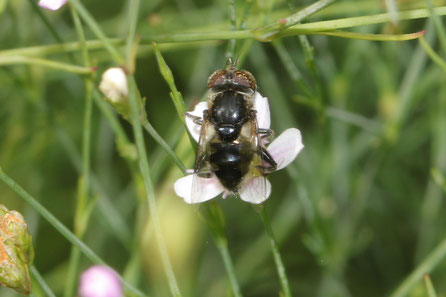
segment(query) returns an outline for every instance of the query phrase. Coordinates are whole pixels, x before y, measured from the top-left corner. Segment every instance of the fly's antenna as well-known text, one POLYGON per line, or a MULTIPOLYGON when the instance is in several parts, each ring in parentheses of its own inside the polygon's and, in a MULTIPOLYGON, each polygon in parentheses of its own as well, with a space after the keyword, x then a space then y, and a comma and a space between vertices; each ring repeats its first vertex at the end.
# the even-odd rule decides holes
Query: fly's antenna
POLYGON ((237 57, 234 62, 233 65, 234 68, 238 68, 237 67, 239 61, 239 58, 237 57))
POLYGON ((238 68, 236 67, 238 63, 239 59, 240 58, 235 59, 235 61, 233 61, 232 57, 227 57, 227 64, 225 68, 228 70, 230 69, 234 69, 238 68))

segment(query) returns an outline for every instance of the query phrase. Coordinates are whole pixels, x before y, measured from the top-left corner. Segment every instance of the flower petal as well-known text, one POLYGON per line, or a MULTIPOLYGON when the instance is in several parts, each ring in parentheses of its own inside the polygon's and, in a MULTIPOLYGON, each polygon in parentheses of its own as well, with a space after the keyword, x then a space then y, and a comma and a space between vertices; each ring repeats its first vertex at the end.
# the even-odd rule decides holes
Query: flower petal
POLYGON ((264 177, 257 177, 248 181, 244 184, 239 192, 241 199, 247 202, 255 204, 259 204, 263 202, 270 196, 271 192, 271 185, 269 181, 264 177))
POLYGON ((286 130, 281 134, 268 146, 267 150, 276 162, 277 164, 277 171, 285 167, 291 163, 297 156, 304 146, 302 143, 302 139, 301 134, 299 130, 295 128, 291 128, 286 130))
POLYGON ((54 11, 57 10, 66 4, 67 0, 40 0, 38 4, 41 7, 45 9, 52 10, 54 11))
POLYGON ((196 181, 194 183, 198 183, 200 188, 200 192, 198 197, 194 196, 193 202, 192 199, 192 190, 194 179, 194 173, 181 178, 176 181, 174 185, 174 189, 177 195, 185 200, 185 202, 190 204, 195 203, 199 203, 204 202, 213 198, 217 196, 224 191, 224 187, 219 183, 217 179, 213 178, 203 178, 195 176, 196 181))
POLYGON ((257 118, 258 128, 263 129, 269 129, 271 124, 270 116, 270 112, 269 105, 267 97, 263 97, 260 93, 256 92, 255 94, 254 103, 254 108, 257 112, 257 118))
MULTIPOLYGON (((192 118, 186 116, 185 120, 189 131, 194 139, 198 142, 200 136, 201 126, 197 124, 195 124, 192 118)), ((201 118, 203 117, 203 113, 208 107, 208 106, 207 102, 201 102, 197 104, 192 112, 187 112, 190 114, 201 118)))

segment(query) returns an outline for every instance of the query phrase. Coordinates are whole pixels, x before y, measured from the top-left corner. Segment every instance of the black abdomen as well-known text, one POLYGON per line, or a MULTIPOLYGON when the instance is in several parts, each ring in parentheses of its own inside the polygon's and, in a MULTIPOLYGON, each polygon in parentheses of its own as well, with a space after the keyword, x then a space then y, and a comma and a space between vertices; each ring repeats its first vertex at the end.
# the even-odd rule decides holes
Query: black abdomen
POLYGON ((210 164, 215 174, 223 186, 230 190, 235 191, 242 179, 249 170, 250 163, 253 156, 252 150, 249 144, 223 143, 212 143, 211 145, 210 164))
POLYGON ((248 118, 248 112, 244 96, 234 91, 226 91, 218 94, 214 99, 211 111, 211 118, 212 122, 216 127, 219 138, 224 141, 233 141, 238 137, 241 128, 248 118))

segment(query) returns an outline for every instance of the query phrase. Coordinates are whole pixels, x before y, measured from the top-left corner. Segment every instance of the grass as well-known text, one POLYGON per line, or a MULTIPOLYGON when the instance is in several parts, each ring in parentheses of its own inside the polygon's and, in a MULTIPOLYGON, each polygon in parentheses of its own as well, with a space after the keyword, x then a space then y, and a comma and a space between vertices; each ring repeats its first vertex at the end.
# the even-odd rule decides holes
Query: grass
MULTIPOLYGON (((41 10, 33 1, 0 1, 0 153, 0 203, 23 213, 33 234, 36 258, 31 270, 34 296, 75 296, 79 273, 93 263, 105 263, 118 271, 129 296, 401 296, 440 296, 446 292, 445 239, 446 111, 445 34, 442 16, 446 14, 446 2, 426 0, 394 1, 289 1, 111 1, 107 2, 70 0, 68 5, 55 13, 41 10), (206 96, 206 80, 212 72, 225 66, 226 57, 239 58, 239 65, 255 75, 260 92, 270 100, 273 129, 277 135, 290 126, 301 129, 305 148, 292 165, 270 176, 274 193, 261 209, 256 209, 232 197, 207 203, 199 207, 187 205, 173 193, 173 183, 193 165, 195 145, 185 130, 183 114, 206 96), (129 100, 132 112, 126 120, 112 110, 97 89, 102 72, 112 66, 124 66, 129 73, 129 100)), ((1 297, 20 296, 8 288, 0 288, 1 297)))

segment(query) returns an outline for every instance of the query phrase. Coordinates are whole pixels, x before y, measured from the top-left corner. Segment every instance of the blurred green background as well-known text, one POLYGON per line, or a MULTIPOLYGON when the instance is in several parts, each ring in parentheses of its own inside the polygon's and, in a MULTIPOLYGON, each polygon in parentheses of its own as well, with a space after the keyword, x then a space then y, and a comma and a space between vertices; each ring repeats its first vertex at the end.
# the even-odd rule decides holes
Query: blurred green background
MULTIPOLYGON (((307 40, 294 36, 266 43, 239 40, 236 53, 243 53, 242 66, 256 77, 260 93, 270 99, 273 129, 279 134, 288 127, 301 129, 305 148, 291 167, 269 176, 274 190, 266 203, 294 296, 388 296, 434 249, 446 236, 446 222, 444 197, 446 166, 446 71, 431 61, 417 40, 398 42, 365 41, 323 36, 309 36, 307 40), (308 41, 315 58, 310 60, 302 46, 308 41)), ((85 90, 83 76, 36 65, 0 66, 0 166, 68 227, 73 228, 81 155, 85 90)), ((91 142, 92 198, 98 198, 83 241, 119 272, 133 271, 129 278, 151 296, 170 296, 147 214, 141 208, 136 189, 141 186, 116 148, 114 132, 98 108, 94 104, 91 142), (128 263, 136 251, 140 257, 135 269, 128 263)), ((149 40, 152 35, 191 30, 195 32, 230 29, 227 1, 179 0, 141 2, 137 32, 142 38, 136 62, 136 81, 142 96, 147 97, 146 108, 150 122, 188 167, 192 168, 194 153, 169 96, 170 90, 160 74, 149 40)), ((184 296, 232 296, 224 266, 207 227, 197 214, 197 208, 186 204, 173 193, 173 182, 182 175, 173 162, 149 135, 145 135, 163 232, 179 286, 184 296)), ((280 285, 270 248, 261 220, 250 205, 232 197, 218 200, 225 214, 228 243, 238 280, 244 296, 279 296, 280 285)), ((159 44, 189 110, 205 97, 207 78, 213 71, 225 67, 227 41, 159 44)), ((63 296, 71 244, 4 184, 0 182, 0 203, 23 213, 33 235, 36 255, 35 265, 57 296, 63 296)), ((4 50, 57 43, 30 0, 1 0, 0 5, 0 57, 4 50)), ((83 2, 109 37, 126 38, 127 1, 88 0, 83 2)), ((437 53, 445 57, 438 41, 441 37, 428 18, 358 27, 354 32, 397 34, 427 30, 425 37, 437 53)), ((248 29, 290 14, 288 1, 236 1, 237 17, 248 7, 248 29)), ((384 13, 389 1, 339 1, 309 19, 313 21, 384 13)), ((56 12, 40 11, 65 42, 78 40, 69 10, 65 7, 56 12)), ((441 258, 430 275, 439 296, 446 296, 446 262, 441 258)), ((104 69, 115 65, 104 50, 91 50, 91 61, 98 66, 96 86, 104 69)), ((80 53, 74 52, 46 55, 47 59, 81 65, 80 53)), ((396 2, 400 10, 426 6, 429 1, 405 1, 396 2)), ((427 296, 421 279, 411 291, 410 296, 427 296)), ((119 118, 129 138, 133 140, 131 124, 119 118)), ((0 297, 20 296, 9 289, 0 288, 0 297)), ((292 6, 303 7, 312 1, 292 1, 292 6)), ((82 256, 81 270, 92 264, 82 256)), ((95 39, 94 35, 86 28, 87 39, 95 39)), ((446 1, 435 1, 436 6, 446 6, 446 1)))

